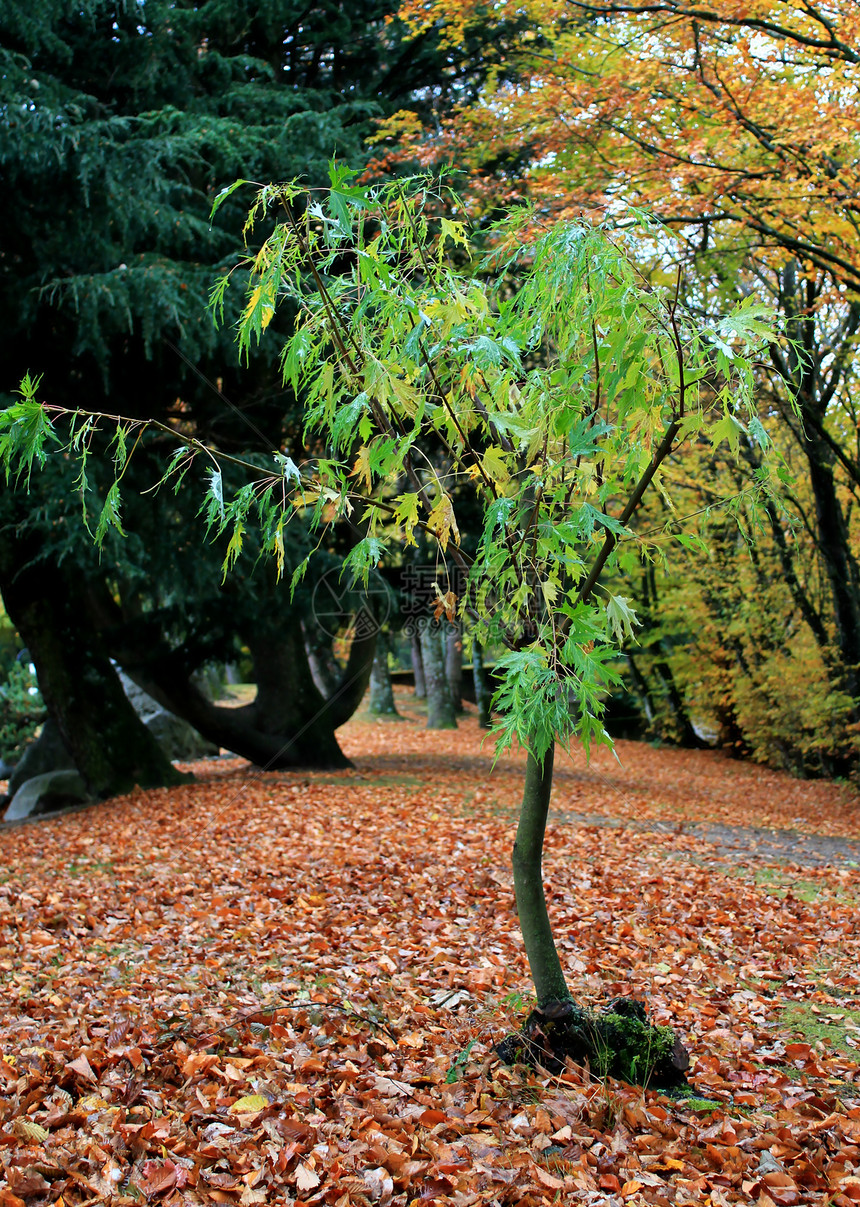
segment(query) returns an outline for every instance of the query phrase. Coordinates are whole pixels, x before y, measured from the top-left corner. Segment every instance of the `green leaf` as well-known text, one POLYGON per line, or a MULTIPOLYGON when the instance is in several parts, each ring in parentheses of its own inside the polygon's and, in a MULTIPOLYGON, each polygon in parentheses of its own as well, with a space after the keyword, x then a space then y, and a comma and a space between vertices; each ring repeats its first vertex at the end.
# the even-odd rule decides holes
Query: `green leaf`
POLYGON ((611 595, 606 605, 606 617, 616 641, 621 645, 633 638, 634 628, 639 622, 635 611, 626 597, 618 595, 611 595))
POLYGON ((245 531, 245 526, 242 520, 237 519, 234 524, 232 533, 222 565, 222 583, 226 578, 227 574, 234 566, 240 555, 243 546, 245 531))
POLYGON ((243 186, 252 182, 240 178, 236 180, 231 184, 222 188, 216 196, 213 202, 210 213, 210 219, 214 217, 217 211, 224 202, 236 191, 243 186))
POLYGON ((710 429, 709 436, 714 447, 726 440, 729 444, 733 455, 737 455, 739 447, 739 437, 745 430, 744 426, 733 414, 727 414, 710 429))
POLYGON ((461 246, 468 249, 469 241, 466 229, 463 223, 442 217, 440 221, 439 252, 441 253, 446 242, 451 242, 456 246, 461 246))
POLYGON ((361 541, 349 552, 344 560, 344 572, 349 570, 351 574, 353 583, 360 582, 367 587, 370 571, 378 566, 384 555, 385 547, 382 541, 374 537, 367 537, 361 541))
POLYGON ((120 512, 121 500, 119 483, 115 481, 109 489, 97 523, 94 535, 94 540, 97 546, 101 547, 109 528, 115 529, 119 535, 124 537, 125 533, 122 527, 120 512))
POLYGON ((419 495, 415 493, 407 493, 400 496, 395 501, 397 505, 393 518, 395 523, 402 526, 407 544, 416 545, 414 530, 419 520, 419 495))
POLYGON ((482 467, 490 480, 500 486, 504 486, 509 481, 511 477, 506 456, 501 450, 494 446, 490 446, 483 453, 481 459, 482 467))
POLYGON ((22 479, 28 485, 34 463, 41 468, 46 462, 48 445, 61 443, 53 429, 47 411, 36 399, 35 395, 41 379, 32 379, 28 373, 21 383, 19 391, 22 397, 20 402, 14 403, 0 412, 0 462, 5 467, 6 481, 13 479, 17 482, 22 479))

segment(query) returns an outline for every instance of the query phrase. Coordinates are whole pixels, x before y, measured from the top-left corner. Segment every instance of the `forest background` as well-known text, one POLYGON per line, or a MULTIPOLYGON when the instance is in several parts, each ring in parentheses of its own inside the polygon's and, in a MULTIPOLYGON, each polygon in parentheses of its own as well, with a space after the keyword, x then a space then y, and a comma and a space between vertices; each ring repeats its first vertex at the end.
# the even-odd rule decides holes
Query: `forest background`
MULTIPOLYGON (((210 223, 212 199, 231 179, 325 181, 332 153, 374 177, 444 166, 480 238, 512 202, 531 204, 536 229, 555 217, 612 215, 624 226, 634 205, 668 224, 661 235, 640 236, 641 268, 657 285, 675 275, 685 303, 702 316, 724 312, 741 297, 767 301, 790 340, 758 366, 760 417, 791 471, 787 510, 750 502, 760 465, 740 417, 722 449, 703 441, 669 461, 665 486, 637 517, 639 564, 624 585, 641 625, 624 649, 622 711, 644 736, 689 744, 710 743, 800 774, 852 775, 860 742, 860 585, 855 508, 860 462, 855 391, 858 322, 855 176, 857 31, 850 13, 782 4, 750 16, 719 8, 706 16, 683 5, 406 5, 230 5, 197 5, 4 7, 2 277, 5 401, 26 371, 42 376, 41 390, 56 404, 158 420, 165 429, 138 449, 124 480, 126 539, 111 535, 99 556, 82 522, 71 465, 56 462, 25 491, 6 485, 0 582, 9 618, 4 647, 6 755, 20 748, 16 711, 32 685, 13 660, 22 641, 39 667, 42 693, 91 789, 102 794, 172 778, 117 686, 117 664, 213 742, 257 760, 298 761, 288 742, 312 707, 319 719, 301 744, 320 766, 343 762, 334 733, 358 703, 371 668, 373 642, 354 642, 348 666, 312 614, 313 586, 349 550, 349 533, 328 548, 292 603, 258 565, 253 535, 245 539, 240 573, 220 582, 224 549, 199 539, 194 490, 138 496, 155 482, 173 429, 260 465, 278 448, 299 459, 298 408, 279 380, 275 339, 238 365, 229 321, 217 330, 205 305, 214 279, 236 264, 243 201, 231 198, 210 223), (217 709, 194 678, 211 662, 240 664, 259 692, 244 710, 217 709)), ((105 469, 87 482, 88 508, 98 513, 112 480, 105 469)), ((290 570, 305 554, 300 540, 286 552, 290 570)))

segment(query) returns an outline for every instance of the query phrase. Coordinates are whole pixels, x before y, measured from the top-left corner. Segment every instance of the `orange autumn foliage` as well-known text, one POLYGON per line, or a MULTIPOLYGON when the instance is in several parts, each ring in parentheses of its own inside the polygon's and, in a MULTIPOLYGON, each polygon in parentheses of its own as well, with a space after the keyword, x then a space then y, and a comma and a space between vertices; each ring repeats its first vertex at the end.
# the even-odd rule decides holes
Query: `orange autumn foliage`
MULTIPOLYGON (((635 0, 604 3, 501 0, 489 12, 474 0, 407 0, 401 12, 417 29, 442 23, 453 47, 471 23, 520 19, 520 34, 510 39, 503 65, 511 81, 487 88, 479 103, 444 115, 437 132, 412 138, 407 151, 427 162, 447 161, 472 174, 478 192, 494 197, 521 187, 540 205, 567 215, 598 205, 638 204, 671 222, 743 227, 754 242, 819 267, 855 289, 860 285, 857 195, 859 191, 860 109, 855 102, 860 76, 860 8, 853 4, 809 4, 787 0, 718 0, 705 6, 683 0, 635 0)), ((407 128, 402 114, 396 132, 407 128)))

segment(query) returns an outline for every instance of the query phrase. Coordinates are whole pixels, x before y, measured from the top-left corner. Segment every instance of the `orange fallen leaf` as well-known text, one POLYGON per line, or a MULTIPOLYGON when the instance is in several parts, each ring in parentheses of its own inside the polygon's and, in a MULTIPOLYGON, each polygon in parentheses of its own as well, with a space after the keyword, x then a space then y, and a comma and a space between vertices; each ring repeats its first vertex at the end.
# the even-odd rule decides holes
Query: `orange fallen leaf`
POLYGON ((419 1117, 419 1122, 427 1127, 431 1127, 446 1121, 448 1117, 445 1112, 433 1109, 426 1109, 419 1117))
POLYGON ((560 1190, 564 1188, 565 1184, 564 1180, 557 1177, 551 1174, 539 1165, 535 1165, 532 1171, 534 1178, 548 1188, 555 1190, 560 1190))

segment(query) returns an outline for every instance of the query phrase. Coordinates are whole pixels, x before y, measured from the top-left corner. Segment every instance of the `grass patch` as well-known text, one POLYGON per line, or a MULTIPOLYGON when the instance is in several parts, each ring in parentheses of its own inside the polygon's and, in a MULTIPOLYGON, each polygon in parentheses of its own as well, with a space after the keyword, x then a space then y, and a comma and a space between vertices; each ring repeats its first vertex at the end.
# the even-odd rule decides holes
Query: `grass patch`
POLYGON ((818 879, 801 878, 790 874, 784 869, 777 866, 762 866, 754 869, 744 868, 726 872, 728 875, 737 877, 753 883, 770 894, 782 898, 791 894, 795 899, 808 903, 814 903, 827 896, 841 902, 852 904, 859 900, 856 894, 818 879))
POLYGON ((698 1112, 710 1113, 719 1109, 725 1109, 727 1104, 723 1101, 711 1099, 696 1093, 694 1087, 682 1087, 668 1091, 664 1091, 666 1097, 687 1109, 698 1112))
POLYGON ((72 862, 67 865, 67 874, 71 877, 78 877, 89 874, 94 875, 102 874, 107 875, 115 875, 114 860, 89 860, 85 859, 78 862, 72 862))
POLYGON ((519 804, 500 802, 495 796, 489 797, 485 796, 482 789, 481 799, 475 801, 475 791, 466 793, 458 814, 464 818, 479 818, 483 816, 489 816, 497 818, 515 818, 519 811, 519 804))
POLYGON ((680 1099, 682 1103, 687 1109, 697 1112, 709 1113, 725 1107, 725 1103, 694 1095, 680 1099))
POLYGON ((787 1004, 779 1013, 778 1020, 780 1027, 790 1030, 793 1036, 813 1045, 820 1042, 830 1050, 856 1056, 860 1048, 860 1009, 827 1010, 816 1013, 808 1005, 800 1003, 787 1004))

